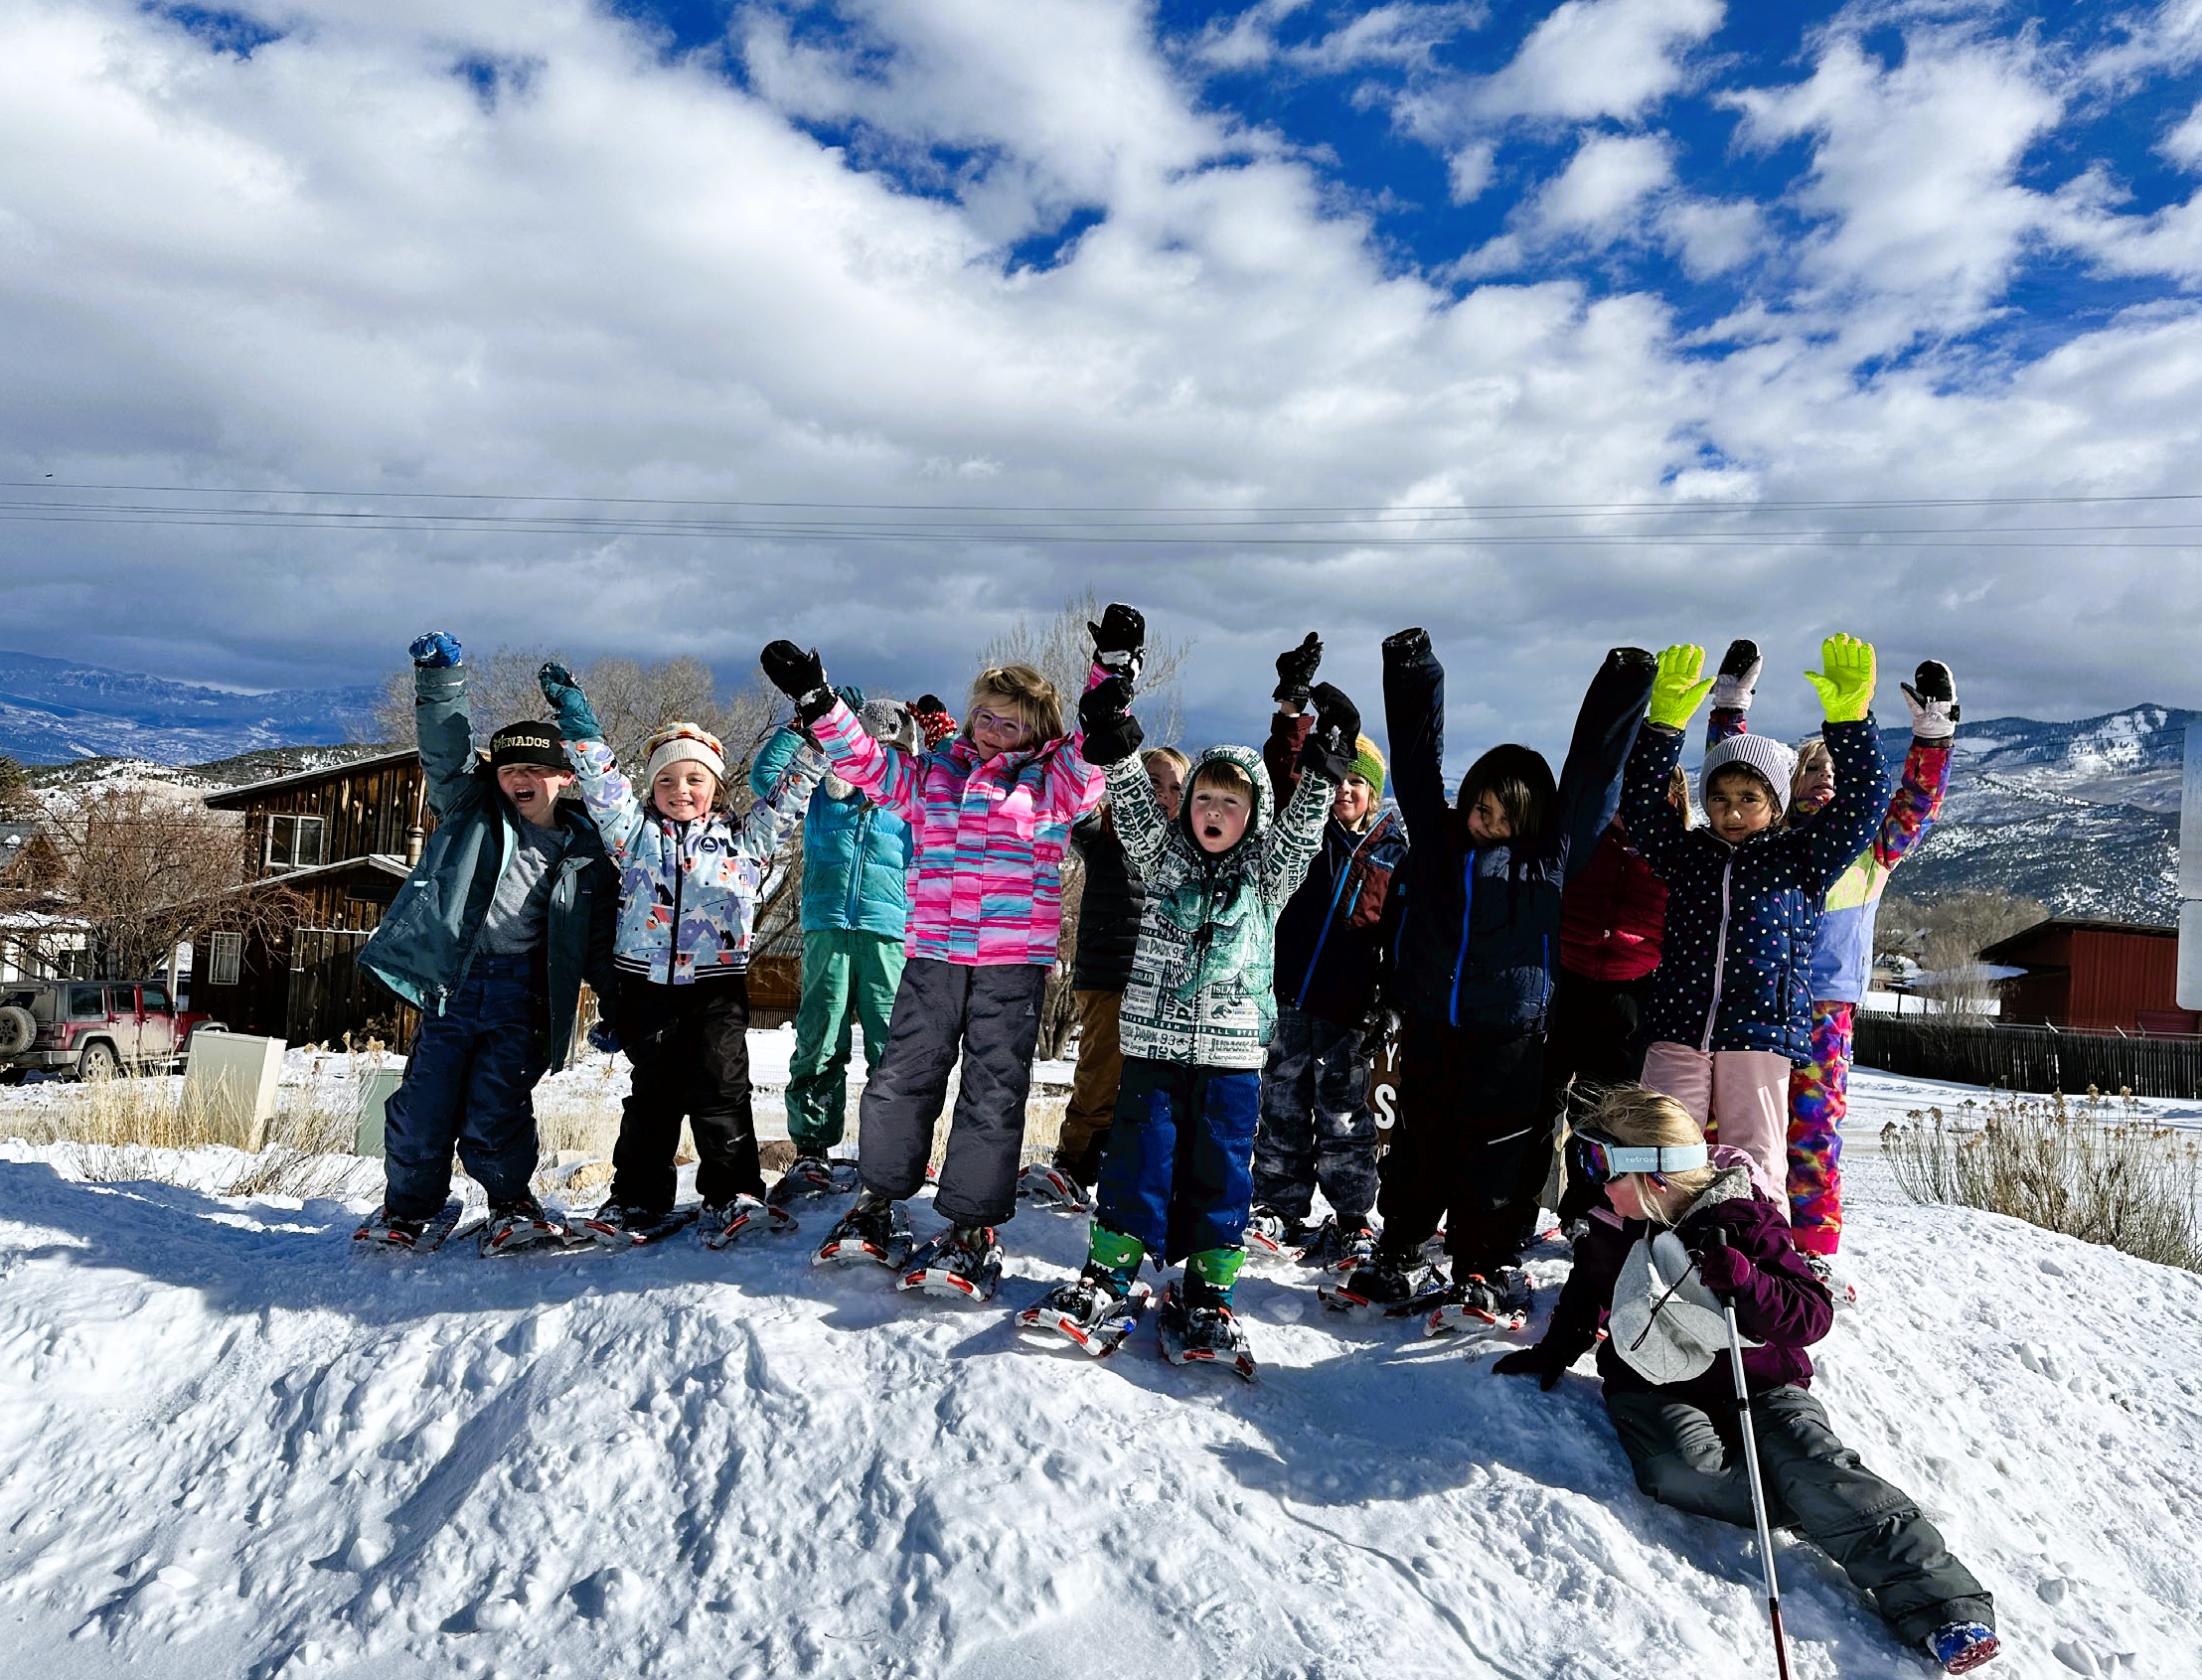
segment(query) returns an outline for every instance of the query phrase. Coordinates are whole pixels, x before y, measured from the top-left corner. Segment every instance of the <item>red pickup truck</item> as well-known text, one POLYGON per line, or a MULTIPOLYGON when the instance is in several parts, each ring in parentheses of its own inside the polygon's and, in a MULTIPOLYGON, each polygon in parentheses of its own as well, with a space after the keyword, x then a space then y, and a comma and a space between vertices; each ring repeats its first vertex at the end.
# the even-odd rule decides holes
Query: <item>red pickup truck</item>
POLYGON ((173 1070, 183 1066, 192 1033, 203 1027, 224 1025, 205 1014, 176 1009, 164 982, 37 980, 0 983, 0 1081, 15 1082, 32 1070, 73 1073, 82 1078, 173 1070))

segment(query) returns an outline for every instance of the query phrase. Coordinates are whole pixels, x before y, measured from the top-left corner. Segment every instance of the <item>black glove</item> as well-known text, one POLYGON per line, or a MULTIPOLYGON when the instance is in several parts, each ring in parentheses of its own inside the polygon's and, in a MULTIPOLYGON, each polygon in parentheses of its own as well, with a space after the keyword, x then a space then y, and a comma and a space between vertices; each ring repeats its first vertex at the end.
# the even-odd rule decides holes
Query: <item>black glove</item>
POLYGON ((1086 690, 1080 698, 1078 712, 1083 734, 1082 754, 1089 764, 1103 767, 1120 762, 1135 753, 1145 737, 1139 722, 1128 711, 1133 687, 1128 676, 1115 675, 1086 690))
POLYGON ((1915 735, 1926 741, 1949 741, 1961 716, 1951 669, 1942 662, 1930 660, 1919 665, 1913 683, 1900 685, 1913 716, 1915 735))
POLYGON ((1648 650, 1632 647, 1621 647, 1609 651, 1608 662, 1619 670, 1639 670, 1649 672, 1656 670, 1656 657, 1648 650))
POLYGON ((1732 641, 1723 657, 1709 698, 1714 709, 1748 710, 1764 664, 1758 646, 1747 638, 1732 641))
POLYGON ((1401 631, 1385 639, 1382 645, 1382 653, 1386 663, 1404 663, 1426 657, 1430 651, 1430 643, 1426 631, 1418 627, 1401 631))
POLYGON ((1310 698, 1317 711, 1317 719, 1302 746, 1298 763, 1302 771, 1311 772, 1336 785, 1341 785, 1354 759, 1360 727, 1360 716, 1352 701, 1334 685, 1320 684, 1311 690, 1310 698))
POLYGON ((1278 656, 1276 663, 1279 681, 1272 697, 1278 701, 1304 705, 1309 697, 1312 684, 1322 658, 1323 646, 1316 632, 1310 632, 1300 645, 1278 656))
POLYGON ((839 697, 827 684, 821 658, 815 648, 807 653, 785 639, 772 641, 760 653, 760 662, 767 678, 774 686, 796 702, 797 712, 806 725, 815 723, 832 709, 839 697))
POLYGON ((1097 625, 1090 622, 1088 627, 1093 641, 1095 662, 1113 675, 1136 681, 1142 664, 1145 634, 1144 617, 1138 610, 1122 603, 1112 603, 1105 610, 1102 621, 1097 625))
POLYGON ((1507 1353, 1494 1362, 1493 1372, 1503 1375, 1531 1375, 1537 1377, 1541 1392, 1549 1392, 1556 1388, 1571 1361, 1562 1361, 1557 1352, 1541 1343, 1507 1353))

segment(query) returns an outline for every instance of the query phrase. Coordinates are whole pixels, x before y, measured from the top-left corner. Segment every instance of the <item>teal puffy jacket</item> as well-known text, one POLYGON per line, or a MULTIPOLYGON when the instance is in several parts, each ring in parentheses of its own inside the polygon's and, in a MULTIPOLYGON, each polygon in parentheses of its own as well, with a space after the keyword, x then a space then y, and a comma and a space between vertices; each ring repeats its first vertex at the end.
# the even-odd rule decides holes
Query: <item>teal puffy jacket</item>
MULTIPOLYGON (((823 782, 811 796, 804 823, 804 872, 801 911, 802 931, 854 930, 903 939, 907 914, 906 875, 913 856, 910 825, 899 814, 876 805, 859 791, 837 800, 823 782)), ((785 728, 776 732, 756 756, 750 771, 750 789, 760 799, 770 799, 804 742, 794 730, 785 728)))
MULTIPOLYGON (((471 746, 466 666, 415 669, 416 726, 429 803, 440 823, 372 937, 357 955, 357 966, 407 1004, 438 1014, 467 975, 488 905, 516 847, 518 822, 487 765, 477 759, 471 746)), ((545 933, 550 1066, 562 1066, 571 1035, 580 986, 584 979, 597 993, 601 1014, 610 1018, 615 981, 612 960, 619 881, 597 830, 577 805, 558 807, 563 849, 555 865, 545 933)))

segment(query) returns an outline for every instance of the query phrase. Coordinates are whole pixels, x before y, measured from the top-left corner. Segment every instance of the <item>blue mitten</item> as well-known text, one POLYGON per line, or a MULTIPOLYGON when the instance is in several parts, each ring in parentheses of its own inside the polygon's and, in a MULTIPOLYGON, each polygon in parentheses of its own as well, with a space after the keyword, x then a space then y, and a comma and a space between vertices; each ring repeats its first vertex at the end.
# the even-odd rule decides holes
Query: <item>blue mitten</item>
POLYGON ((407 651, 417 667, 434 669, 452 668, 463 662, 463 649, 458 639, 447 633, 437 631, 424 633, 415 638, 407 651))

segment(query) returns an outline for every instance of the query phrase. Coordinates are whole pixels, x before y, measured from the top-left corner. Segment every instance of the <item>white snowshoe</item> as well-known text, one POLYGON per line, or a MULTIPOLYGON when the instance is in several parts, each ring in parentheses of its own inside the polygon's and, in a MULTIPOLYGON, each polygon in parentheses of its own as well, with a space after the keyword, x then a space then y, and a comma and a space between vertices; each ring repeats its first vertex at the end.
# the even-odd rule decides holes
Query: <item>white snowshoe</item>
POLYGON ((814 1258, 814 1265, 866 1261, 899 1271, 909 1258, 914 1240, 906 1212, 900 1203, 871 1200, 862 1193, 857 1204, 834 1227, 814 1258))
POLYGON ((1227 1368, 1249 1383, 1255 1379, 1257 1369, 1246 1332, 1229 1305, 1213 1298, 1189 1305, 1180 1280, 1170 1282, 1157 1321, 1158 1340, 1165 1356, 1172 1364, 1212 1363, 1227 1368))
POLYGON ((484 1257, 501 1257, 545 1249, 561 1249, 594 1241, 589 1234, 581 1232, 561 1210, 546 1207, 531 1197, 493 1209, 477 1235, 478 1251, 484 1257))
POLYGON ((1052 1161, 1040 1161, 1027 1164, 1020 1174, 1016 1192, 1019 1197, 1030 1197, 1035 1204, 1068 1213, 1088 1212, 1090 1205, 1087 1191, 1077 1180, 1052 1161))
POLYGON ((935 1238, 908 1258, 898 1289, 977 1301, 991 1300, 1002 1274, 1004 1254, 993 1227, 955 1227, 935 1238))
POLYGON ((724 1248, 741 1237, 761 1232, 774 1235, 792 1234, 799 1228, 797 1219, 783 1207, 771 1205, 754 1195, 743 1193, 735 1196, 731 1202, 703 1208, 698 1216, 701 1239, 706 1248, 716 1251, 724 1248))
POLYGON ((1499 1266, 1493 1275, 1474 1275, 1446 1290, 1446 1298, 1428 1310, 1424 1320, 1424 1335, 1433 1337, 1461 1330, 1477 1333, 1499 1329, 1519 1329, 1526 1320, 1534 1297, 1528 1276, 1520 1266, 1499 1266))
POLYGON ((1018 1313, 1019 1328, 1062 1335, 1096 1359, 1110 1356, 1134 1330, 1152 1298, 1152 1288, 1144 1281, 1133 1281, 1120 1296, 1089 1268, 1080 1278, 1051 1290, 1039 1302, 1018 1313))
POLYGON ((442 1246, 457 1226, 463 1210, 463 1202, 455 1199, 447 1201, 433 1218, 422 1221, 392 1218, 385 1207, 378 1207, 354 1233, 354 1241, 370 1245, 364 1252, 397 1255, 431 1253, 442 1246))
POLYGON ((573 1234, 586 1237, 601 1247, 614 1252, 659 1243, 695 1222, 699 1210, 693 1206, 675 1208, 658 1215, 608 1202, 590 1214, 573 1222, 573 1234))

